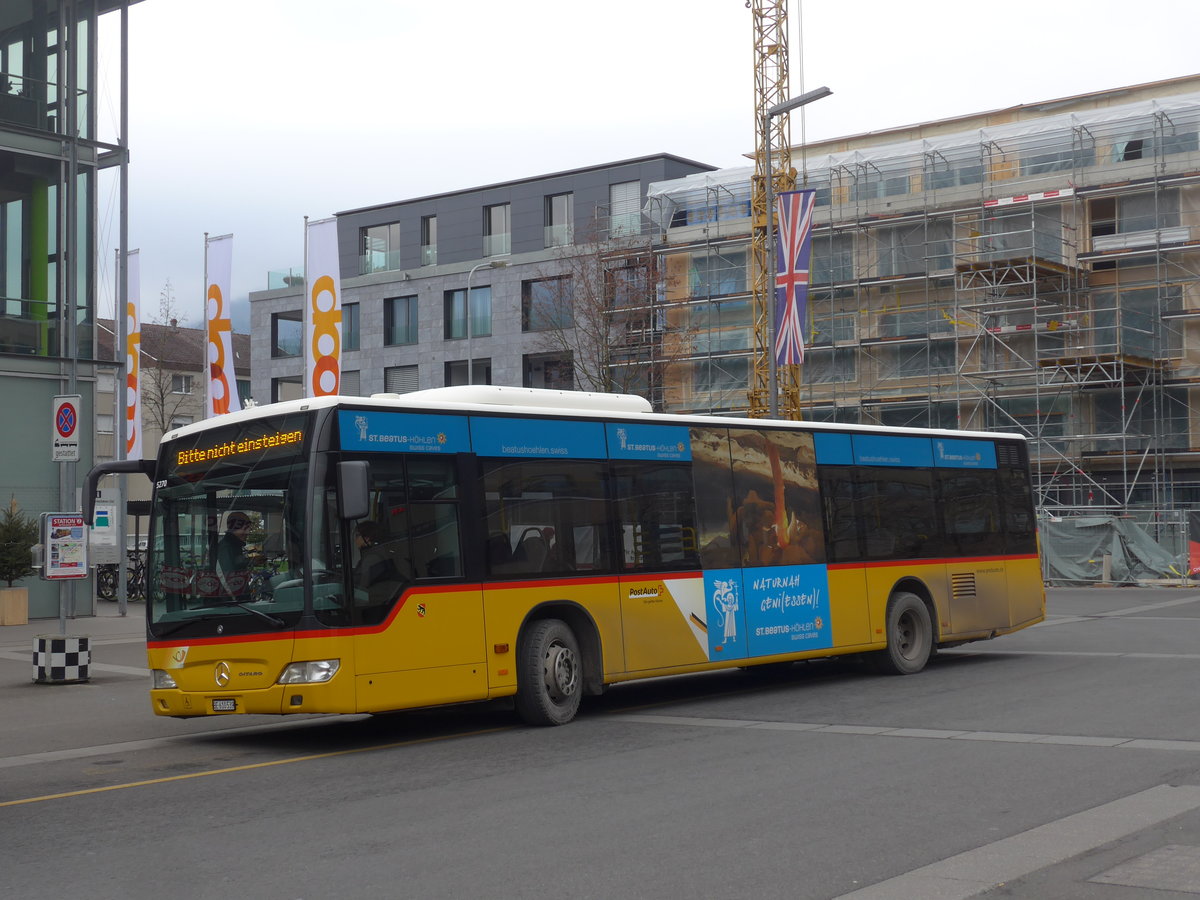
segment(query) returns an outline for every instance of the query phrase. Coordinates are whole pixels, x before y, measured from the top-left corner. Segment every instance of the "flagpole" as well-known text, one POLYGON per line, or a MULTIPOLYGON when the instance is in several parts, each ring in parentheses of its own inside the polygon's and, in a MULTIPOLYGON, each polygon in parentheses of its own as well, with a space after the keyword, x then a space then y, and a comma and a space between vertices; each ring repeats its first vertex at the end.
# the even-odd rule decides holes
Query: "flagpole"
POLYGON ((304 351, 303 356, 303 365, 304 397, 313 397, 311 380, 310 363, 310 357, 312 350, 310 346, 310 324, 312 313, 310 307, 311 286, 309 280, 308 244, 309 244, 308 225, 309 217, 304 215, 303 220, 304 236, 303 240, 302 263, 304 271, 304 295, 302 299, 303 320, 302 325, 304 351))
POLYGON ((208 321, 209 317, 208 304, 208 255, 209 233, 204 231, 204 251, 202 300, 202 319, 204 323, 204 338, 201 342, 202 348, 202 376, 204 380, 206 397, 205 418, 211 417, 213 407, 211 393, 212 389, 211 384, 208 339, 208 321))

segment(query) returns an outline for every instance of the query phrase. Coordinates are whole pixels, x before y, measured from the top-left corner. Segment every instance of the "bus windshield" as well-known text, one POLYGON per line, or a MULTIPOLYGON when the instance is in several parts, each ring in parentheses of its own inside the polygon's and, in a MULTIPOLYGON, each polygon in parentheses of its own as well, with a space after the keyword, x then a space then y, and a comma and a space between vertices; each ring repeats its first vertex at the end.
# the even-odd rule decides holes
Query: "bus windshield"
POLYGON ((304 611, 304 579, 307 573, 303 552, 306 527, 307 456, 309 417, 301 414, 284 421, 252 422, 206 431, 190 439, 177 439, 163 446, 148 567, 150 632, 156 637, 269 632, 295 626, 304 611))

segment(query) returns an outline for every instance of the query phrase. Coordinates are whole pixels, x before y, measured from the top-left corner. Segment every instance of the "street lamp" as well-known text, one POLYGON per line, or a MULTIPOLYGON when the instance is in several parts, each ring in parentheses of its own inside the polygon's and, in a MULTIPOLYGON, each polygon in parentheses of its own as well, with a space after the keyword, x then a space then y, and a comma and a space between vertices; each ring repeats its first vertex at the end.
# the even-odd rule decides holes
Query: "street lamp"
POLYGON ((465 301, 466 323, 467 353, 467 385, 473 385, 473 369, 472 336, 473 325, 471 311, 471 282, 476 271, 483 267, 496 268, 502 268, 508 266, 508 260, 495 259, 476 264, 469 270, 466 287, 465 301))
POLYGON ((766 216, 767 263, 769 275, 768 287, 769 333, 769 417, 778 418, 778 397, 776 347, 777 338, 776 307, 776 280, 777 270, 774 228, 774 182, 771 158, 770 119, 833 94, 829 87, 823 86, 767 108, 762 123, 765 146, 766 216))

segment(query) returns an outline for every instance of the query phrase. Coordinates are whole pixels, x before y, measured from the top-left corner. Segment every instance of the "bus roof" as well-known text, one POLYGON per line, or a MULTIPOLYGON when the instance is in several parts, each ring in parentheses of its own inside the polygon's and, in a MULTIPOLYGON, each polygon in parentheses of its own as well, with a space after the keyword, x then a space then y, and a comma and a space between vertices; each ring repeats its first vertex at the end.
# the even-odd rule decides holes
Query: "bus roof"
POLYGON ((607 419, 635 419, 666 424, 704 424, 725 423, 739 427, 767 428, 803 426, 806 430, 850 433, 935 434, 956 437, 1026 440, 1026 436, 1016 432, 969 431, 948 429, 782 420, 713 415, 655 413, 647 400, 637 395, 540 389, 493 385, 466 385, 429 389, 402 394, 379 393, 366 397, 340 395, 285 401, 257 406, 182 426, 163 435, 164 442, 224 425, 266 417, 336 407, 358 407, 379 409, 503 413, 525 415, 546 414, 607 419))

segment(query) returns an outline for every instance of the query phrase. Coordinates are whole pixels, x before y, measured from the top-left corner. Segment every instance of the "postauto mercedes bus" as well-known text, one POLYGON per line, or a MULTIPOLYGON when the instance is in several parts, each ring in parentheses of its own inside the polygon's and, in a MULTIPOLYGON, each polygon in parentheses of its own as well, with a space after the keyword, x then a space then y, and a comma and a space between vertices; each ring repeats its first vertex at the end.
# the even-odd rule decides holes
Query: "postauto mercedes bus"
POLYGON ((106 473, 140 471, 154 479, 147 582, 148 650, 154 713, 181 717, 256 713, 367 713, 511 697, 521 718, 535 724, 563 724, 575 717, 582 698, 621 681, 848 654, 864 655, 887 673, 916 674, 937 647, 1000 636, 1042 621, 1045 608, 1025 439, 1003 434, 654 414, 640 397, 478 386, 370 397, 329 397, 266 405, 181 427, 165 435, 156 461, 122 461, 93 468, 86 497, 106 473))

